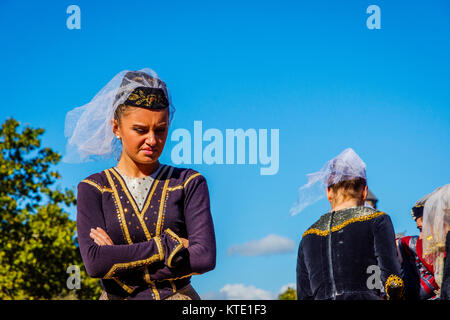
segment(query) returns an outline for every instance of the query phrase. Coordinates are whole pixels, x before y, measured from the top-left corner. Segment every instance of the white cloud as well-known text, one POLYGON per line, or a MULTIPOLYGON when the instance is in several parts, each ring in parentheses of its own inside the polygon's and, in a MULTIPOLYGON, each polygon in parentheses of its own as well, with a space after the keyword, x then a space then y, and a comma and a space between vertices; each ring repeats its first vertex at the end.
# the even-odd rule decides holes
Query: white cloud
POLYGON ((269 234, 269 235, 259 240, 255 240, 247 243, 241 244, 235 244, 231 246, 228 250, 228 254, 232 255, 234 254, 246 256, 272 255, 275 254, 288 253, 294 251, 295 247, 295 243, 293 240, 273 234, 269 234))
POLYGON ((217 292, 210 292, 201 295, 201 298, 205 300, 277 300, 279 294, 284 293, 288 287, 292 288, 296 290, 296 283, 290 283, 282 286, 281 287, 278 292, 272 292, 257 288, 252 285, 247 286, 243 284, 227 284, 217 292))
POLYGON ((202 299, 209 300, 272 300, 277 299, 278 295, 272 292, 257 288, 254 285, 246 286, 243 284, 227 284, 217 292, 210 292, 204 295, 203 295, 202 299))
POLYGON ((289 287, 295 290, 296 290, 296 283, 291 283, 284 285, 280 288, 279 293, 280 294, 285 292, 289 287))

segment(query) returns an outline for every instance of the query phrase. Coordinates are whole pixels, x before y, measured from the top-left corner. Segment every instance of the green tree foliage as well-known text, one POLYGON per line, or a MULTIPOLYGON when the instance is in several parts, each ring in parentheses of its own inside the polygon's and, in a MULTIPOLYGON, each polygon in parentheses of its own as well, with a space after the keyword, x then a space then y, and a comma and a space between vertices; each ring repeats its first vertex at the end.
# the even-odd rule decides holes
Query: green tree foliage
POLYGON ((98 298, 101 292, 98 280, 87 277, 77 245, 75 221, 71 220, 66 210, 77 203, 73 190, 63 190, 53 186, 60 177, 57 171, 51 171, 50 167, 60 162, 60 155, 49 148, 40 148, 40 137, 45 130, 26 127, 20 132, 19 123, 13 119, 7 119, 0 127, 0 286, 0 299, 45 299, 71 297, 86 299, 98 298), (81 289, 74 291, 67 288, 66 281, 70 275, 66 271, 70 265, 78 265, 81 270, 81 289))
POLYGON ((285 292, 284 292, 280 294, 279 293, 278 300, 297 300, 297 297, 296 290, 290 287, 288 287, 285 292))

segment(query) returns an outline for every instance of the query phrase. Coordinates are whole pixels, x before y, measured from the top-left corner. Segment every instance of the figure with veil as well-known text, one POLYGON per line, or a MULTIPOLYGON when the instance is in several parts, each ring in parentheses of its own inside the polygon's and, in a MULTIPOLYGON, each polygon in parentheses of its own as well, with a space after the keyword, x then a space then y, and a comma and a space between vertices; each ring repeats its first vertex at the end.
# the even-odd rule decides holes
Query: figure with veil
POLYGON ((389 215, 365 205, 368 190, 365 164, 352 148, 348 148, 325 164, 319 172, 308 175, 308 183, 299 189, 298 200, 291 209, 291 215, 299 213, 303 209, 326 195, 331 207, 331 211, 323 215, 309 228, 304 233, 299 246, 297 262, 297 296, 299 300, 361 300, 402 299, 404 282, 400 277, 400 266, 397 259, 394 229, 389 215))
POLYGON ((163 151, 174 110, 166 85, 151 68, 137 71, 123 71, 116 75, 88 104, 70 111, 66 118, 67 151, 64 160, 68 162, 81 162, 113 155, 116 147, 120 155, 117 165, 86 177, 78 184, 77 205, 77 230, 80 250, 87 272, 91 277, 100 278, 103 289, 101 299, 151 299, 190 300, 200 298, 190 283, 191 276, 212 270, 215 266, 216 251, 214 227, 210 210, 209 194, 206 180, 200 173, 190 169, 173 167, 159 162, 159 157, 163 151))
POLYGON ((405 284, 405 298, 409 300, 435 300, 439 299, 439 287, 435 279, 433 266, 428 259, 425 259, 423 252, 423 219, 424 209, 426 202, 433 193, 431 193, 418 200, 411 209, 411 214, 419 231, 419 236, 404 236, 397 239, 398 256, 401 266, 401 274, 405 284))
POLYGON ((423 222, 423 251, 424 259, 433 267, 435 280, 440 289, 439 292, 440 298, 444 300, 450 300, 450 264, 448 256, 450 249, 450 183, 437 189, 429 196, 424 205, 423 222))

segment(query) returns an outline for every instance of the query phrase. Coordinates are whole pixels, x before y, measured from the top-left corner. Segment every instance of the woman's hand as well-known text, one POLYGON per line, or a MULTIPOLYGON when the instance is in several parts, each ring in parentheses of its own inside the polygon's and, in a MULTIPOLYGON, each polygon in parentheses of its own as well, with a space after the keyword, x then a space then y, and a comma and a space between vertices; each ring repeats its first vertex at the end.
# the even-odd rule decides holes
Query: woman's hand
POLYGON ((107 233, 102 229, 99 227, 98 227, 95 229, 91 228, 90 236, 94 241, 97 245, 101 246, 106 245, 114 245, 114 244, 107 233))
POLYGON ((180 238, 184 247, 187 248, 189 247, 189 240, 184 238, 180 238))

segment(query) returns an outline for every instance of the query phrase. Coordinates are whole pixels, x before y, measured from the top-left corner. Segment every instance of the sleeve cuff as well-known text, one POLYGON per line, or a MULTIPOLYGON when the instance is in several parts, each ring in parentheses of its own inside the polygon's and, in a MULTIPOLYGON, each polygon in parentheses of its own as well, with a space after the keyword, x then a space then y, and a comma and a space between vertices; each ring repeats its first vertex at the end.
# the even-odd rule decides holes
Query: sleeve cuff
POLYGON ((184 248, 183 244, 181 240, 178 235, 175 234, 172 230, 168 229, 167 229, 162 233, 166 236, 162 237, 165 244, 164 248, 166 249, 164 256, 164 263, 170 268, 172 268, 176 263, 179 257, 179 254, 184 248))

